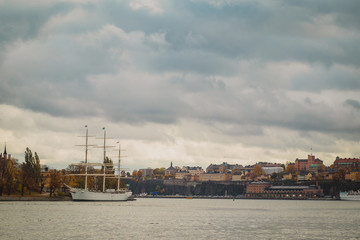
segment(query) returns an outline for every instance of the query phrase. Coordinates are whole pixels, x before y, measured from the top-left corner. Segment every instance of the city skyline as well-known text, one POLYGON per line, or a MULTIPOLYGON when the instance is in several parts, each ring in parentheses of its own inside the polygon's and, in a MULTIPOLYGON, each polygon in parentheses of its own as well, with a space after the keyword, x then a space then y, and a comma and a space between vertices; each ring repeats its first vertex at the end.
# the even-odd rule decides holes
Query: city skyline
MULTIPOLYGON (((40 0, 31 1, 15 0, 10 2, 0 2, 0 14, 2 21, 0 32, 0 139, 12 156, 22 161, 26 147, 39 154, 42 163, 57 168, 65 168, 71 163, 84 160, 84 149, 74 146, 85 142, 79 136, 84 135, 87 124, 90 135, 102 136, 102 128, 106 126, 110 146, 119 141, 125 151, 124 166, 133 169, 165 166, 177 161, 184 165, 205 167, 211 163, 228 162, 246 165, 261 161, 285 163, 312 153, 329 165, 338 157, 360 157, 360 67, 359 47, 360 33, 358 10, 360 5, 359 1, 304 1, 300 2, 231 0, 215 1, 196 0, 176 1, 113 0, 104 2, 93 0, 66 1, 62 0, 48 2, 40 0)), ((101 150, 90 150, 90 161, 101 161, 101 150)), ((116 147, 113 152, 108 152, 109 157, 116 158, 116 147)), ((96 140, 92 138, 92 143, 102 145, 96 140)))

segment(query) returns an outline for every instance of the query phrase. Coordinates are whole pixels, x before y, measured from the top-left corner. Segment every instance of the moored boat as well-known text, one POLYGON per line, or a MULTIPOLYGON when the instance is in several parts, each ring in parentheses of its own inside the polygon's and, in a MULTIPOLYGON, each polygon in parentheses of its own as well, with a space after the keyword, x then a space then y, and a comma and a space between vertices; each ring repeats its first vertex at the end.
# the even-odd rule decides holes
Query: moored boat
POLYGON ((85 167, 85 174, 70 174, 68 175, 81 176, 85 176, 85 185, 84 189, 74 188, 69 186, 72 200, 77 201, 126 201, 132 196, 132 192, 126 188, 120 188, 121 175, 120 160, 120 154, 121 150, 119 144, 118 166, 116 175, 115 172, 114 163, 105 163, 106 155, 106 133, 105 128, 103 128, 104 132, 104 163, 88 163, 87 159, 88 145, 88 130, 86 125, 86 133, 85 156, 85 163, 76 163, 71 165, 85 167), (103 187, 102 191, 97 190, 97 191, 88 189, 88 177, 90 176, 99 177, 103 178, 103 187), (117 178, 117 189, 105 189, 106 183, 107 178, 117 178), (88 166, 95 167, 93 166, 101 167, 103 173, 88 173, 88 166))
POLYGON ((132 194, 132 192, 130 191, 125 190, 121 191, 107 191, 103 192, 97 191, 89 191, 84 189, 80 189, 72 188, 70 192, 73 200, 76 201, 127 201, 128 199, 132 194))
POLYGON ((341 192, 340 193, 340 199, 342 200, 359 201, 360 201, 360 192, 359 190, 357 191, 341 192))

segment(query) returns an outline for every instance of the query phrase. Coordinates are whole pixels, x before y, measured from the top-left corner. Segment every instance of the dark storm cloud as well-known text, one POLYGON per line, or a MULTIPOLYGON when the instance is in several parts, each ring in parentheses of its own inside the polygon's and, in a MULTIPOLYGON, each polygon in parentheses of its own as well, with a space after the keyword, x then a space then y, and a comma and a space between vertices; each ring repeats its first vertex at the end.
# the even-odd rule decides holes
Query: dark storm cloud
POLYGON ((350 106, 357 110, 360 110, 360 101, 355 100, 351 99, 349 99, 345 101, 345 105, 350 106))
POLYGON ((39 33, 39 29, 53 16, 57 14, 64 13, 70 10, 75 4, 64 3, 34 4, 28 3, 22 4, 17 1, 7 1, 6 3, 4 2, 0 3, 0 44, 9 43, 17 39, 29 39, 37 37, 39 33))

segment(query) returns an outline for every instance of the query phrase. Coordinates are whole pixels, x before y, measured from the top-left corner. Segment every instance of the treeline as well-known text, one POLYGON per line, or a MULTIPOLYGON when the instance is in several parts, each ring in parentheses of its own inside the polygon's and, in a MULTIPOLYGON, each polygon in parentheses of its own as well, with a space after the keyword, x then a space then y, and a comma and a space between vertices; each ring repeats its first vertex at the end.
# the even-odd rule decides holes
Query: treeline
POLYGON ((48 176, 44 177, 41 173, 40 158, 36 152, 33 154, 29 148, 26 148, 24 155, 24 162, 20 164, 17 159, 9 158, 5 153, 0 159, 0 197, 4 194, 10 195, 13 194, 22 194, 20 195, 28 194, 30 195, 35 192, 42 195, 46 182, 50 189, 50 196, 54 193, 55 189, 60 188, 62 185, 63 178, 61 173, 55 170, 50 170, 48 176))

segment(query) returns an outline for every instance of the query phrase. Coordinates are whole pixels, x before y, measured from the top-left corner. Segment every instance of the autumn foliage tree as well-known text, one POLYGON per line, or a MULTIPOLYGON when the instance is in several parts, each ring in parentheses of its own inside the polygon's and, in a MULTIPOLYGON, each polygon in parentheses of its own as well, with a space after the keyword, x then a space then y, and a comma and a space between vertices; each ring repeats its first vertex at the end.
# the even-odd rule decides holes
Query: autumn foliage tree
POLYGON ((341 181, 345 180, 346 170, 342 167, 340 167, 336 173, 334 175, 334 179, 337 180, 343 180, 341 181))
POLYGON ((286 167, 285 171, 292 174, 293 176, 297 171, 295 165, 288 164, 286 167))
POLYGON ((260 176, 264 174, 264 172, 261 165, 258 164, 257 166, 256 164, 253 171, 255 175, 260 176))
POLYGON ((0 159, 0 196, 2 195, 5 190, 8 195, 10 195, 15 189, 15 187, 16 183, 18 163, 16 159, 6 158, 7 157, 3 157, 1 158, 0 159))
POLYGON ((40 160, 38 155, 35 151, 35 156, 32 155, 32 151, 28 148, 26 148, 25 155, 25 161, 21 166, 21 183, 22 185, 21 190, 21 194, 24 195, 24 191, 25 187, 29 190, 29 193, 31 193, 30 190, 39 191, 40 191, 40 183, 41 175, 40 160))
POLYGON ((50 195, 51 198, 53 194, 55 194, 56 190, 62 187, 63 183, 63 174, 62 174, 56 170, 50 170, 49 175, 49 181, 50 195))

